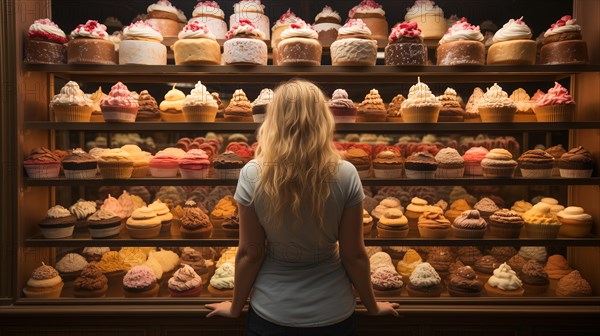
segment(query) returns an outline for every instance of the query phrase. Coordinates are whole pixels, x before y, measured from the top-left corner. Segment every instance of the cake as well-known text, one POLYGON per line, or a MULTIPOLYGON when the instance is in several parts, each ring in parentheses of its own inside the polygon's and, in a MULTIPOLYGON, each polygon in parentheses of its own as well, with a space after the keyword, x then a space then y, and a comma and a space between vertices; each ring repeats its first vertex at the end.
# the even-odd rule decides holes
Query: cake
POLYGON ((398 66, 409 65, 423 65, 427 64, 427 48, 423 41, 422 31, 418 27, 417 22, 403 22, 397 24, 393 27, 389 36, 389 42, 385 49, 385 53, 384 56, 386 65, 398 66))
POLYGON ((226 237, 235 238, 239 238, 239 232, 240 228, 239 217, 237 210, 225 217, 221 225, 222 229, 225 234, 226 237))
POLYGON ((368 178, 371 174, 371 160, 369 154, 364 150, 360 148, 350 148, 345 154, 345 160, 346 160, 355 166, 356 169, 360 178, 368 178))
POLYGON ((233 297, 233 292, 235 277, 234 278, 235 271, 235 267, 233 263, 225 262, 220 265, 211 279, 208 288, 209 293, 213 296, 218 297, 233 297))
POLYGON ((155 211, 147 207, 142 207, 137 209, 133 212, 131 217, 127 221, 127 228, 129 235, 133 238, 137 239, 152 238, 156 237, 160 234, 161 228, 161 220, 158 216, 155 211))
POLYGON ((163 37, 176 37, 187 20, 183 12, 174 6, 167 0, 158 0, 156 3, 152 4, 147 7, 147 17, 145 21, 151 23, 160 32, 163 37))
POLYGON ((125 297, 132 298, 154 297, 158 295, 159 289, 155 273, 147 266, 140 265, 142 266, 136 266, 130 269, 125 275, 123 279, 123 288, 125 297))
POLYGON ((38 225, 45 239, 57 239, 66 238, 72 236, 75 227, 76 219, 69 211, 69 210, 59 205, 57 205, 52 207, 47 211, 46 216, 38 225))
MULTIPOLYGON (((439 6, 435 5, 435 2, 430 0, 416 0, 412 7, 408 8, 405 17, 405 21, 409 22, 411 21, 416 22, 422 31, 422 35, 424 39, 437 40, 443 37, 448 28, 447 23, 444 17, 444 12, 439 6)), ((452 20, 453 25, 457 20, 452 20)))
POLYGON ((492 275, 484 286, 488 296, 497 297, 520 297, 524 295, 524 290, 522 286, 522 281, 517 276, 515 272, 506 263, 502 263, 499 267, 495 269, 492 275))
POLYGON ((405 162, 405 167, 406 177, 410 179, 430 179, 434 178, 438 166, 438 162, 435 160, 434 156, 427 152, 415 152, 408 157, 405 162))
POLYGON ((507 93, 499 86, 495 83, 492 87, 488 88, 483 97, 482 101, 478 106, 479 113, 483 122, 512 122, 516 111, 516 104, 509 98, 507 93))
POLYGON ((118 63, 117 55, 114 43, 108 39, 108 35, 105 26, 93 20, 89 20, 84 24, 79 24, 70 34, 71 39, 68 44, 67 51, 67 60, 68 64, 88 64, 113 65, 118 63))
POLYGON ((475 210, 467 210, 457 217, 452 224, 452 230, 455 237, 460 238, 472 239, 473 238, 483 238, 486 231, 487 226, 487 222, 480 215, 479 211, 475 210))
POLYGON ((301 20, 291 24, 290 27, 283 31, 280 36, 281 40, 277 46, 277 65, 290 66, 317 66, 321 64, 322 47, 318 39, 318 33, 312 26, 301 20))
POLYGON ((174 51, 175 65, 221 65, 221 49, 219 43, 217 43, 216 38, 207 25, 198 21, 194 21, 185 26, 178 34, 178 40, 170 48, 174 51))
POLYGON ((588 61, 588 54, 586 41, 582 41, 581 28, 571 16, 567 15, 562 17, 544 33, 543 45, 540 51, 540 64, 586 64, 588 61))
POLYGON ((521 172, 521 175, 526 178, 550 178, 552 173, 552 169, 554 164, 554 158, 550 155, 544 151, 540 149, 536 149, 527 151, 521 155, 517 161, 521 172))
POLYGON ((133 97, 131 93, 123 83, 119 82, 113 86, 107 97, 101 101, 101 108, 105 122, 135 122, 139 105, 138 103, 138 99, 133 97))
POLYGON ((211 94, 200 80, 195 85, 194 89, 185 98, 183 104, 183 114, 186 121, 191 122, 215 122, 218 107, 217 103, 213 98, 211 94))
POLYGON ((230 17, 230 29, 238 25, 244 20, 248 20, 252 22, 257 29, 265 34, 260 38, 267 41, 271 39, 270 32, 270 22, 269 17, 264 14, 265 6, 261 4, 261 0, 242 0, 234 5, 234 13, 230 17))
POLYGON ((392 99, 388 106, 387 115, 387 121, 390 122, 403 122, 401 111, 401 107, 402 103, 406 98, 403 95, 399 94, 392 99))
POLYGON ((331 45, 332 66, 375 66, 377 58, 377 42, 373 40, 371 32, 365 23, 360 19, 350 19, 339 31, 337 38, 331 45))
POLYGON ((368 27, 372 34, 373 39, 377 40, 377 45, 382 48, 386 46, 389 33, 388 24, 385 17, 385 12, 380 4, 379 4, 374 0, 362 0, 361 2, 350 10, 348 16, 349 19, 361 19, 368 27))
POLYGON ((359 104, 358 109, 356 121, 359 122, 385 122, 387 117, 387 112, 384 104, 379 93, 377 89, 371 89, 369 93, 365 97, 362 103, 359 104))
POLYGON ((566 153, 563 154, 558 161, 558 167, 560 172, 560 176, 566 178, 589 178, 592 176, 594 167, 594 161, 593 157, 589 151, 582 147, 578 146, 571 149, 566 153))
POLYGON ((210 165, 210 161, 208 160, 208 156, 206 152, 200 149, 190 149, 186 154, 186 155, 179 160, 179 170, 182 178, 187 179, 204 179, 208 178, 208 176, 210 165))
POLYGON ((267 65, 268 56, 267 53, 267 45, 263 40, 265 36, 264 32, 256 28, 252 22, 246 19, 241 19, 239 24, 234 26, 227 32, 226 36, 227 40, 224 44, 223 60, 226 65, 267 65))
POLYGON ((31 276, 27 281, 27 285, 23 288, 23 292, 27 298, 40 299, 48 299, 50 298, 55 299, 60 297, 64 284, 64 283, 57 270, 50 266, 46 265, 42 262, 42 266, 37 267, 33 272, 31 276))
POLYGON ((252 103, 252 113, 253 121, 256 122, 262 123, 264 120, 268 106, 273 100, 274 91, 270 89, 266 88, 262 89, 259 95, 252 103))
POLYGON ((394 197, 386 197, 379 202, 375 208, 371 211, 371 215, 378 220, 383 217, 385 213, 389 210, 394 209, 398 210, 402 212, 405 211, 398 199, 394 197))
POLYGON ((180 230, 182 237, 190 239, 205 239, 209 238, 213 230, 213 226, 207 214, 204 213, 201 208, 195 207, 185 207, 183 215, 180 220, 181 222, 180 230))
POLYGON ((253 122, 252 111, 252 105, 246 96, 245 92, 241 89, 237 89, 234 93, 230 102, 224 112, 225 121, 230 122, 253 122))
POLYGON ((592 216, 584 212, 584 209, 580 207, 570 206, 557 213, 557 217, 561 224, 562 224, 558 233, 563 236, 581 238, 589 236, 592 229, 593 223, 592 216))
POLYGON ((408 223, 408 219, 404 216, 401 210, 397 209, 391 209, 386 211, 382 217, 379 220, 377 224, 377 232, 379 238, 398 238, 407 237, 409 230, 408 223))
POLYGON ((140 92, 138 99, 138 111, 136 117, 136 122, 160 122, 161 118, 156 100, 151 96, 147 90, 144 90, 140 92))
POLYGON ((390 179, 397 178, 401 178, 403 174, 404 160, 397 150, 386 149, 380 151, 376 156, 372 163, 374 172, 375 178, 390 179))
POLYGON ((520 231, 524 224, 522 217, 516 212, 512 210, 506 209, 501 209, 496 211, 489 217, 488 222, 488 227, 490 232, 492 236, 500 238, 518 238, 520 235, 520 231))
POLYGON ((499 148, 495 148, 486 154, 484 159, 481 161, 481 165, 483 172, 483 176, 489 178, 512 178, 517 166, 517 162, 512 158, 512 154, 508 151, 504 149, 499 148))
POLYGON ((511 19, 500 29, 494 34, 493 43, 490 47, 487 54, 487 65, 531 65, 535 64, 536 56, 536 45, 535 41, 531 40, 532 34, 531 30, 523 20, 523 16, 517 20, 511 19))
POLYGON ((159 31, 150 23, 142 21, 138 21, 124 28, 123 33, 123 39, 119 45, 119 64, 163 65, 167 64, 167 48, 162 44, 163 38, 159 31))
POLYGON ((78 201, 68 208, 69 212, 75 217, 77 221, 75 227, 76 230, 85 230, 87 227, 87 220, 91 215, 95 213, 97 209, 97 205, 95 201, 86 201, 83 199, 79 199, 78 201))
POLYGON ((75 279, 74 286, 74 296, 77 298, 93 298, 104 297, 108 289, 108 278, 95 266, 90 264, 84 267, 79 276, 75 279))
POLYGON ((217 179, 238 179, 240 174, 241 170, 245 164, 243 160, 238 155, 233 152, 225 152, 215 156, 212 161, 213 166, 215 173, 217 179))
POLYGON ((551 212, 551 206, 541 202, 535 205, 523 215, 523 219, 525 222, 525 227, 528 237, 533 238, 553 239, 557 237, 561 224, 556 215, 551 212))
POLYGON ((194 270, 191 266, 185 264, 180 268, 178 269, 168 281, 168 285, 169 293, 171 297, 195 297, 200 295, 203 287, 202 279, 194 270))
POLYGON ((438 122, 460 122, 464 121, 465 115, 465 109, 461 105, 459 101, 457 93, 454 89, 450 88, 446 88, 443 95, 438 96, 437 98, 441 104, 441 107, 438 118, 438 122))
POLYGON ((464 171, 464 161, 463 157, 459 154, 457 150, 453 148, 448 147, 442 149, 435 155, 435 159, 438 163, 437 169, 434 175, 438 178, 459 178, 463 177, 464 171))
POLYGON ((417 265, 409 278, 409 284, 407 285, 407 289, 409 296, 418 297, 440 297, 443 288, 440 276, 439 276, 435 270, 430 264, 425 262, 417 265))
POLYGON ((277 47, 281 40, 281 35, 284 31, 290 27, 292 23, 297 23, 295 22, 301 21, 289 8, 276 22, 272 28, 271 39, 272 54, 273 60, 273 65, 278 65, 278 51, 277 47))
POLYGON ((513 120, 515 122, 536 122, 537 120, 533 110, 533 106, 535 102, 532 102, 532 100, 525 90, 521 88, 518 88, 511 94, 509 98, 515 103, 516 107, 516 113, 513 120))
POLYGON ((171 90, 166 93, 163 100, 159 106, 159 111, 161 116, 161 120, 165 122, 182 122, 186 121, 183 112, 183 106, 186 96, 183 92, 175 88, 176 84, 174 84, 171 90))
POLYGON ((61 88, 60 93, 55 95, 50 102, 50 107, 54 116, 55 121, 60 122, 88 122, 90 121, 93 109, 93 101, 85 95, 77 83, 73 81, 69 81, 61 88))
POLYGON ((30 26, 27 32, 28 38, 26 42, 24 61, 27 64, 67 64, 67 37, 60 27, 48 18, 35 20, 30 26))
POLYGON ((449 294, 453 297, 476 297, 481 296, 483 286, 480 281, 475 272, 470 266, 462 266, 457 269, 456 272, 450 275, 450 278, 447 286, 449 294))
POLYGON ((338 12, 333 10, 330 6, 325 6, 321 12, 316 15, 315 20, 313 27, 318 32, 319 36, 319 41, 323 47, 329 47, 336 40, 338 36, 338 32, 341 27, 342 20, 338 12))
POLYGON ((411 87, 407 99, 402 104, 402 113, 403 121, 407 123, 436 123, 438 119, 440 109, 442 105, 438 99, 433 94, 425 83, 420 82, 420 76, 418 79, 418 83, 411 87))
POLYGON ((555 82, 555 86, 548 91, 544 96, 537 100, 533 107, 536 117, 539 122, 568 122, 573 121, 576 110, 575 102, 572 97, 568 92, 569 91, 557 82, 555 82))
POLYGON ((210 32, 214 35, 216 39, 224 40, 227 30, 227 25, 224 20, 225 16, 224 11, 220 7, 216 1, 199 1, 195 6, 191 16, 193 16, 188 22, 188 24, 195 24, 199 25, 202 24, 206 26, 210 32))
POLYGON ((95 212, 87 218, 87 227, 89 231, 92 238, 107 238, 117 236, 120 234, 122 227, 122 218, 112 211, 102 209, 95 212))
POLYGON ((450 221, 443 216, 443 214, 432 212, 426 210, 423 214, 419 217, 417 225, 419 233, 421 238, 442 239, 446 237, 449 233, 451 229, 451 225, 450 221))
POLYGON ((520 273, 520 279, 522 280, 522 284, 525 291, 525 296, 534 296, 544 294, 548 290, 549 284, 549 280, 548 276, 544 270, 543 265, 538 262, 534 260, 530 260, 524 264, 522 269, 520 273))
POLYGON ((452 26, 444 35, 439 42, 437 50, 437 65, 456 66, 464 66, 468 65, 472 66, 485 64, 485 48, 482 42, 483 38, 479 26, 474 26, 468 23, 464 16, 452 26))
POLYGON ((481 122, 479 111, 479 106, 483 101, 484 93, 482 89, 477 86, 473 91, 472 95, 469 98, 466 105, 465 110, 466 115, 465 116, 465 122, 481 122))
POLYGON ((392 264, 388 266, 382 267, 377 268, 371 275, 371 282, 373 289, 373 291, 376 297, 399 297, 404 283, 403 284, 402 278, 395 269, 392 264))

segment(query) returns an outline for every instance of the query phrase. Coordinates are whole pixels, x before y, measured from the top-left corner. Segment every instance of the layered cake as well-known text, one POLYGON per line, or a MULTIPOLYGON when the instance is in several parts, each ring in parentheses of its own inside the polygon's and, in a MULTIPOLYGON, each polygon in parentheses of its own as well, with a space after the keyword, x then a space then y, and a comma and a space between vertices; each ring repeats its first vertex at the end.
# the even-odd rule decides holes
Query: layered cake
POLYGON ((192 15, 193 17, 189 20, 188 24, 194 23, 199 24, 204 24, 217 39, 224 39, 227 31, 227 25, 224 20, 225 16, 224 11, 220 7, 216 1, 199 1, 194 8, 192 15))
POLYGON ((29 27, 27 34, 29 38, 26 43, 25 56, 24 62, 30 64, 65 64, 67 61, 67 39, 65 33, 53 22, 49 19, 38 19, 29 27))
POLYGON ((336 41, 331 46, 331 51, 332 65, 337 66, 375 66, 377 57, 377 42, 372 39, 372 35, 370 30, 364 22, 360 19, 350 19, 340 30, 336 41))
POLYGON ((146 22, 153 24, 156 29, 160 32, 163 37, 176 37, 183 26, 188 21, 182 11, 178 9, 167 0, 158 0, 156 3, 152 4, 147 7, 147 17, 146 22))
POLYGON ((317 66, 321 64, 322 47, 318 39, 318 33, 312 26, 301 20, 293 24, 281 33, 281 41, 277 44, 278 56, 278 65, 295 66, 317 66))
POLYGON ((319 36, 319 41, 323 47, 329 47, 337 39, 339 30, 342 26, 341 24, 342 20, 338 12, 333 10, 330 6, 325 6, 321 12, 315 17, 314 29, 318 32, 319 36))
POLYGON ((483 35, 481 34, 479 26, 475 26, 468 23, 465 17, 455 23, 446 33, 439 42, 437 50, 437 64, 450 66, 469 65, 485 65, 485 48, 483 42, 483 35))
POLYGON ((281 39, 281 35, 284 31, 290 27, 292 23, 299 22, 297 21, 302 20, 296 16, 289 8, 288 11, 281 15, 281 16, 276 22, 272 28, 271 39, 271 46, 273 50, 273 64, 276 65, 278 64, 278 52, 277 47, 281 39))
POLYGON ((573 18, 567 15, 563 17, 554 24, 544 33, 543 45, 540 51, 540 64, 584 64, 588 63, 588 54, 586 41, 582 41, 581 28, 573 18))
POLYGON ((403 22, 394 26, 389 37, 389 43, 385 49, 385 64, 397 66, 402 65, 425 65, 427 62, 427 48, 423 41, 422 33, 416 22, 403 22))
POLYGON ((159 31, 150 23, 142 21, 138 21, 126 27, 123 31, 123 40, 119 46, 119 64, 133 64, 156 65, 166 65, 167 61, 167 48, 162 44, 163 38, 159 31))
POLYGON ((363 0, 361 3, 351 9, 348 16, 349 19, 361 19, 369 28, 372 34, 372 36, 377 42, 378 47, 386 47, 389 33, 388 24, 385 17, 385 12, 380 4, 373 0, 363 0))

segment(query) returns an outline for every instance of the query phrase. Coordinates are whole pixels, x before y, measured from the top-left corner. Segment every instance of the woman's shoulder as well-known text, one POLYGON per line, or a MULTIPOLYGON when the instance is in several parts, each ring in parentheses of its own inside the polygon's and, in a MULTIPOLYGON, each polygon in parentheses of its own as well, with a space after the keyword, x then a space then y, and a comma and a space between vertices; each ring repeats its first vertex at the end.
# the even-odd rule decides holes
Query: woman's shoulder
POLYGON ((338 165, 339 173, 341 176, 345 176, 358 173, 355 167, 352 163, 351 163, 345 160, 340 160, 338 165))

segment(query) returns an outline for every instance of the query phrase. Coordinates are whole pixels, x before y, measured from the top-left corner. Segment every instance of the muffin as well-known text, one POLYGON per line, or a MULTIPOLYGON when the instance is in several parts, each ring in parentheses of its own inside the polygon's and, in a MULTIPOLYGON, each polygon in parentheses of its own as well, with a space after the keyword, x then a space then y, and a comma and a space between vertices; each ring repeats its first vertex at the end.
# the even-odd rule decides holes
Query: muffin
POLYGON ((476 273, 478 277, 482 282, 482 283, 486 283, 493 274, 494 270, 501 264, 492 256, 488 254, 477 259, 474 264, 473 268, 476 273))
POLYGON ((329 99, 328 105, 329 109, 333 115, 335 123, 354 123, 356 119, 357 113, 357 109, 353 101, 349 97, 347 92, 343 89, 336 89, 332 95, 331 101, 329 99))
POLYGON ((436 51, 437 59, 437 65, 454 66, 473 66, 485 64, 485 48, 482 42, 484 38, 480 31, 479 26, 475 26, 468 23, 465 17, 463 17, 451 26, 440 40, 436 51))
POLYGON ((467 210, 454 220, 452 224, 452 230, 455 237, 460 238, 472 239, 473 238, 483 238, 486 230, 487 224, 485 220, 481 217, 478 210, 467 210))
MULTIPOLYGON (((264 120, 268 105, 272 102, 274 93, 273 90, 266 88, 267 89, 262 89, 258 97, 251 103, 252 109, 252 113, 253 121, 256 122, 262 123, 264 120)), ((330 108, 331 110, 331 103, 330 108)), ((334 94, 335 96, 335 91, 334 94)))
POLYGON ((186 155, 179 160, 179 170, 183 179, 204 179, 208 178, 210 163, 208 156, 204 150, 198 149, 190 149, 186 154, 186 155))
POLYGON ((387 117, 387 111, 384 103, 377 89, 371 89, 369 93, 365 97, 362 103, 359 104, 358 109, 357 115, 356 122, 385 122, 387 117))
POLYGON ((482 147, 472 147, 467 150, 463 156, 465 166, 465 170, 464 174, 472 176, 483 176, 483 169, 481 163, 485 157, 489 152, 486 148, 482 147))
POLYGON ((465 211, 473 209, 471 207, 466 200, 462 199, 457 199, 451 204, 449 209, 445 211, 444 215, 449 221, 453 223, 455 219, 461 215, 464 211, 465 211))
POLYGON ((406 100, 402 102, 402 118, 405 123, 436 123, 438 119, 440 110, 442 105, 435 95, 431 92, 429 88, 425 83, 420 83, 420 76, 418 79, 418 83, 414 85, 410 88, 408 96, 406 100))
POLYGON ((192 122, 214 122, 216 117, 218 106, 211 94, 203 84, 199 80, 195 85, 194 89, 184 99, 182 110, 185 121, 192 122))
POLYGON ((392 100, 389 104, 388 106, 387 115, 387 121, 390 122, 403 122, 401 111, 401 107, 402 103, 406 98, 401 94, 397 94, 392 100))
POLYGON ((499 267, 495 269, 492 275, 484 286, 488 296, 497 297, 520 297, 524 295, 524 290, 522 286, 522 281, 517 276, 515 272, 506 263, 502 263, 499 267))
POLYGON ((506 246, 502 246, 498 247, 494 247, 490 249, 489 254, 493 256, 497 261, 499 263, 504 263, 506 262, 512 257, 518 253, 516 249, 514 247, 506 246))
POLYGON ((584 213, 584 209, 580 207, 570 206, 557 213, 557 217, 560 223, 562 224, 558 233, 563 236, 581 238, 589 236, 590 235, 593 224, 592 216, 588 214, 584 213))
POLYGON ((147 206, 150 210, 154 211, 161 222, 161 232, 169 232, 170 230, 171 224, 173 217, 168 206, 159 199, 156 199, 155 201, 147 206))
POLYGON ((594 160, 589 151, 580 146, 568 150, 568 152, 563 154, 558 161, 558 168, 560 172, 560 176, 566 178, 590 178, 592 175, 594 167, 594 160))
POLYGON ((147 152, 143 152, 139 146, 135 145, 125 145, 120 148, 130 154, 130 158, 133 162, 133 170, 131 176, 133 178, 142 178, 147 176, 149 171, 149 161, 148 157, 147 152))
POLYGON ((464 121, 465 111, 458 99, 457 93, 454 89, 447 87, 444 94, 437 97, 441 104, 441 108, 439 113, 438 122, 460 122, 464 121))
POLYGON ((555 82, 555 86, 548 91, 544 96, 537 100, 533 108, 537 119, 540 122, 569 122, 573 120, 575 113, 576 105, 571 95, 569 95, 568 90, 560 85, 558 82, 555 82))
POLYGON ((405 170, 407 178, 412 179, 433 179, 435 175, 436 171, 438 167, 438 163, 434 157, 434 156, 427 152, 417 152, 412 154, 406 159, 405 166, 405 170))
POLYGON ((371 160, 369 154, 364 150, 360 148, 350 148, 345 154, 345 160, 346 160, 355 166, 359 176, 361 179, 370 177, 371 173, 371 160))
POLYGON ((76 253, 67 253, 56 263, 55 268, 59 273, 59 274, 64 281, 72 281, 79 276, 82 271, 88 264, 88 263, 84 257, 76 253))
POLYGON ((399 297, 401 293, 402 288, 404 284, 400 275, 396 271, 393 266, 389 265, 391 266, 380 267, 375 270, 371 275, 371 282, 374 293, 376 297, 399 297))
POLYGON ((397 24, 392 28, 388 40, 388 44, 385 48, 384 59, 386 65, 396 66, 409 65, 425 65, 427 62, 427 48, 423 41, 422 31, 419 28, 417 22, 406 21, 397 24))
POLYGON ((448 147, 442 149, 436 154, 435 159, 438 163, 438 166, 436 171, 435 176, 439 178, 459 178, 463 177, 464 171, 464 159, 460 155, 457 150, 453 148, 448 147))
POLYGON ((533 206, 532 204, 524 200, 519 200, 521 201, 516 201, 511 208, 511 210, 515 212, 520 216, 521 216, 526 212, 532 208, 533 206))
POLYGON ((418 297, 440 297, 443 287, 440 277, 432 266, 428 263, 420 263, 415 268, 413 272, 411 273, 407 287, 407 289, 409 296, 418 297))
POLYGON ((525 292, 525 296, 534 296, 544 294, 547 290, 549 285, 549 281, 548 276, 545 272, 543 266, 535 260, 529 260, 523 267, 521 273, 519 274, 522 281, 525 292))
POLYGON ((518 254, 517 254, 508 259, 507 264, 519 275, 522 270, 523 266, 529 261, 520 255, 518 254))
POLYGON ((507 93, 499 86, 495 83, 492 87, 488 88, 486 93, 485 93, 482 101, 478 107, 482 122, 512 122, 516 111, 516 104, 509 98, 507 93))
POLYGON ((368 236, 366 235, 370 235, 373 225, 373 217, 369 215, 368 211, 365 209, 363 209, 363 226, 362 224, 363 231, 363 235, 368 236))
POLYGON ((398 238, 407 237, 409 229, 408 224, 408 219, 404 215, 401 210, 392 208, 386 211, 383 216, 379 220, 377 224, 377 230, 379 238, 398 238))
POLYGON ((487 65, 531 65, 535 64, 537 48, 535 41, 531 40, 532 34, 531 30, 521 18, 515 20, 511 19, 500 29, 494 34, 493 43, 489 48, 487 55, 487 65))
POLYGON ((480 215, 487 221, 492 214, 501 209, 499 209, 499 208, 493 200, 487 197, 483 197, 482 199, 477 202, 474 206, 475 210, 479 211, 480 215))
POLYGON ((450 231, 451 223, 442 214, 426 211, 418 218, 418 228, 421 238, 442 239, 446 237, 450 231))
POLYGON ((451 274, 447 287, 449 293, 451 297, 476 297, 481 296, 483 286, 480 280, 477 276, 474 270, 469 266, 464 266, 457 269, 455 273, 451 274))
POLYGON ((551 155, 540 149, 536 149, 532 150, 529 150, 522 154, 517 161, 521 172, 521 175, 526 178, 550 178, 552 174, 552 171, 554 163, 554 159, 551 155))
POLYGON ((376 154, 375 158, 372 162, 375 178, 389 179, 396 178, 401 178, 402 176, 404 164, 404 160, 401 155, 397 152, 390 150, 383 150, 376 154))
POLYGON ((123 279, 123 288, 125 297, 132 298, 154 297, 158 295, 159 287, 155 274, 148 266, 135 266, 126 273, 123 279))
POLYGON ((213 226, 207 214, 204 213, 200 208, 196 207, 185 207, 183 216, 181 219, 181 225, 180 230, 182 237, 187 238, 195 238, 204 239, 209 238, 212 232, 213 226))
POLYGON ((135 122, 139 106, 137 97, 133 97, 131 93, 123 83, 119 82, 114 85, 108 95, 108 97, 101 100, 101 108, 104 120, 107 122, 135 122))
POLYGON ((332 43, 336 40, 338 36, 338 32, 341 27, 342 19, 338 12, 334 10, 329 6, 326 6, 316 15, 315 20, 313 27, 318 32, 319 36, 319 41, 323 47, 330 47, 332 43))
POLYGON ((75 279, 74 286, 74 296, 77 298, 93 298, 104 297, 108 289, 108 278, 94 265, 89 264, 85 266, 78 277, 75 279))
POLYGON ((239 236, 239 215, 237 211, 236 211, 231 214, 225 217, 221 225, 223 231, 227 237, 236 238, 240 237, 239 236))
POLYGON ((76 219, 67 209, 59 205, 56 205, 48 210, 46 216, 38 225, 39 226, 43 236, 47 239, 54 239, 67 238, 73 235, 76 219))
POLYGON ((233 263, 225 262, 216 269, 215 273, 210 280, 210 283, 208 287, 208 290, 211 296, 218 297, 232 297, 233 295, 235 267, 233 263))
POLYGON ((522 217, 516 212, 512 210, 506 209, 501 209, 496 211, 489 217, 488 222, 488 227, 491 235, 498 238, 519 238, 521 230, 524 224, 522 217))
POLYGON ((173 276, 168 281, 168 287, 169 293, 171 297, 193 297, 200 296, 203 286, 202 282, 202 278, 197 274, 191 266, 185 264, 175 272, 173 276))
POLYGON ((97 164, 97 159, 87 153, 80 148, 78 148, 71 151, 68 155, 63 158, 61 162, 66 179, 91 179, 95 177, 98 171, 97 164))
POLYGON ((26 46, 24 58, 24 63, 29 64, 67 64, 67 38, 63 30, 57 25, 49 19, 45 18, 36 20, 29 27, 27 32, 28 38, 26 42, 26 46))
POLYGON ((517 166, 517 162, 512 158, 512 154, 508 151, 504 149, 499 148, 495 148, 485 155, 485 158, 481 161, 481 165, 484 177, 491 178, 512 178, 517 166))
POLYGON ((159 106, 159 112, 161 116, 161 120, 165 122, 185 122, 186 120, 183 114, 183 106, 186 99, 186 95, 181 91, 175 88, 176 84, 174 84, 171 90, 166 93, 163 100, 159 106))
POLYGON ((131 237, 136 239, 151 238, 157 237, 160 233, 161 229, 161 219, 153 210, 148 207, 142 207, 134 211, 132 215, 127 221, 127 229, 131 237))
POLYGON ((42 262, 42 266, 37 267, 33 272, 26 285, 23 289, 23 292, 27 298, 42 299, 46 299, 50 298, 55 299, 60 297, 64 284, 64 283, 57 270, 50 266, 46 265, 42 262))
POLYGON ((61 159, 48 149, 44 147, 39 147, 33 149, 29 155, 24 160, 23 164, 28 177, 34 179, 47 179, 56 178, 60 175, 61 159))
POLYGON ((172 48, 176 65, 221 65, 221 49, 216 37, 205 22, 200 22, 196 20, 188 23, 178 34, 178 40, 170 47, 172 48))
POLYGON ((579 271, 575 270, 563 277, 558 281, 555 293, 559 297, 585 297, 592 296, 593 292, 591 287, 588 281, 582 277, 579 271))
POLYGON ((235 91, 231 100, 224 112, 225 121, 242 122, 253 122, 252 111, 252 105, 246 96, 243 90, 239 89, 235 91))
POLYGON ((77 83, 73 81, 70 81, 61 88, 60 93, 54 96, 50 102, 50 106, 56 122, 88 122, 90 121, 93 108, 93 101, 85 95, 77 83))
POLYGON ((134 169, 134 162, 131 158, 131 154, 130 153, 119 148, 116 148, 103 152, 98 160, 98 166, 101 174, 104 179, 127 179, 131 177, 134 169))
POLYGON ((556 238, 560 229, 561 225, 556 215, 551 212, 551 206, 541 202, 535 205, 523 215, 523 219, 525 222, 525 227, 528 237, 533 238, 551 239, 556 238))
POLYGON ((398 263, 396 267, 398 272, 402 276, 404 283, 408 282, 410 276, 418 264, 421 264, 423 261, 420 255, 413 249, 409 249, 405 254, 403 258, 398 263))
POLYGON ((365 23, 360 19, 349 19, 346 23, 339 31, 336 41, 332 43, 330 48, 332 63, 333 66, 375 66, 377 58, 377 43, 372 37, 371 31, 365 23))
POLYGON ((158 107, 158 105, 154 97, 151 96, 147 90, 142 90, 138 98, 138 112, 136 116, 136 122, 160 122, 161 118, 158 107))

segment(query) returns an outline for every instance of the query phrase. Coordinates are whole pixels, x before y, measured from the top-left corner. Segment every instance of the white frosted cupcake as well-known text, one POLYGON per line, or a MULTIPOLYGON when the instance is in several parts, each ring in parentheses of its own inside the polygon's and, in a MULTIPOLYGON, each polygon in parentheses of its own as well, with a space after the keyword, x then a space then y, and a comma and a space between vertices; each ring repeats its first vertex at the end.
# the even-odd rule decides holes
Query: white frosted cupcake
POLYGON ((418 83, 411 87, 407 98, 401 105, 403 121, 407 123, 436 123, 438 119, 440 109, 442 105, 426 84, 420 82, 420 76, 418 79, 418 83))
POLYGON ((512 122, 516 111, 516 104, 511 100, 506 92, 502 90, 502 88, 495 83, 492 87, 487 89, 482 101, 478 107, 482 122, 512 122))

